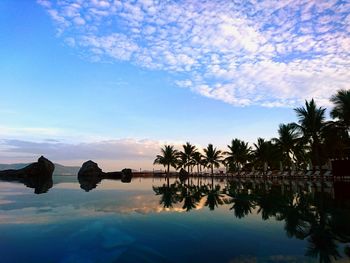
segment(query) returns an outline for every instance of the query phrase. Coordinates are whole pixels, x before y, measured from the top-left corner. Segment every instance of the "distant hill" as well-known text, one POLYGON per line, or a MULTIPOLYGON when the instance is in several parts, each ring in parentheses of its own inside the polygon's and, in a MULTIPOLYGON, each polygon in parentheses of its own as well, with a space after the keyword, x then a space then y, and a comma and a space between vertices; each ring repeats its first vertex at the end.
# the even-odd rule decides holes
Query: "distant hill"
POLYGON ((55 163, 55 169, 53 174, 56 175, 77 175, 80 168, 81 167, 69 166, 65 166, 55 163))
MULTIPOLYGON (((55 169, 53 175, 77 175, 78 171, 79 171, 80 167, 70 166, 65 166, 55 163, 55 169)), ((20 169, 30 164, 31 163, 16 163, 14 164, 0 164, 0 170, 15 169, 20 169)))
POLYGON ((23 168, 28 165, 30 164, 28 163, 17 163, 15 164, 0 164, 0 170, 15 169, 19 169, 23 168))

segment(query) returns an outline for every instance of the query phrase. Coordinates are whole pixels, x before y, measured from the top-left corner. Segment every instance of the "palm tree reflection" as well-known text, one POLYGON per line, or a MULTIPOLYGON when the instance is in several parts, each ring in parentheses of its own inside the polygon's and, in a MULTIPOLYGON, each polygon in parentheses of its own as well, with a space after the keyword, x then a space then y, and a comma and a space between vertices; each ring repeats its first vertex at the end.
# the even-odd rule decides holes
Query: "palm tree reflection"
POLYGON ((172 184, 166 183, 168 184, 163 184, 163 186, 157 187, 153 187, 153 189, 156 194, 157 195, 161 195, 160 204, 162 204, 164 208, 172 208, 174 204, 176 204, 178 201, 177 190, 177 186, 176 184, 172 184))
POLYGON ((204 193, 205 197, 206 195, 206 200, 204 205, 209 207, 210 210, 213 210, 220 205, 223 205, 224 203, 224 195, 223 195, 221 190, 221 186, 218 184, 214 186, 213 181, 212 179, 212 183, 210 185, 206 185, 203 187, 204 193))
POLYGON ((177 181, 171 184, 166 184, 153 188, 156 195, 160 195, 160 203, 165 208, 171 208, 176 204, 184 210, 188 211, 201 208, 201 206, 208 207, 210 211, 214 210, 221 206, 233 211, 236 218, 242 219, 253 213, 260 214, 262 220, 269 220, 273 219, 284 222, 284 229, 288 237, 307 241, 307 246, 304 254, 311 257, 317 258, 319 262, 330 262, 342 257, 342 255, 348 257, 349 251, 349 246, 343 246, 350 242, 350 202, 347 200, 336 200, 321 187, 320 191, 315 193, 310 192, 306 185, 296 190, 291 181, 287 186, 284 184, 272 184, 266 181, 247 182, 234 180, 228 181, 225 183, 217 183, 210 179, 208 184, 198 180, 197 185, 190 183, 181 183, 177 181))
POLYGON ((197 207, 199 203, 202 198, 202 192, 200 187, 196 186, 188 186, 190 185, 183 184, 178 186, 182 189, 181 190, 180 202, 183 201, 183 205, 182 209, 184 209, 187 211, 189 211, 197 207))
POLYGON ((233 204, 230 210, 234 210, 234 213, 237 218, 242 218, 250 214, 255 207, 255 204, 254 195, 253 195, 249 193, 249 189, 241 188, 236 183, 232 182, 230 182, 227 189, 226 188, 227 193, 226 193, 229 198, 226 201, 227 204, 233 204))

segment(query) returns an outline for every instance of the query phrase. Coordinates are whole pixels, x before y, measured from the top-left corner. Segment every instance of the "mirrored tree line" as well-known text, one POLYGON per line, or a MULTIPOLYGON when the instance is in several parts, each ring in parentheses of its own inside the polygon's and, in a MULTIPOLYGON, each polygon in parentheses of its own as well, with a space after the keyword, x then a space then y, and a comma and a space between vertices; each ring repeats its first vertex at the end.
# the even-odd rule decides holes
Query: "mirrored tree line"
POLYGON ((291 182, 286 181, 279 184, 272 184, 264 180, 227 180, 221 183, 214 182, 214 180, 208 180, 202 179, 192 180, 188 183, 183 183, 177 180, 173 183, 160 186, 153 186, 154 193, 160 197, 160 204, 165 208, 171 208, 178 205, 187 212, 196 209, 207 208, 212 211, 220 207, 227 209, 238 219, 242 219, 252 214, 261 215, 261 220, 276 220, 284 223, 284 229, 288 237, 307 241, 305 255, 319 259, 319 262, 330 262, 343 256, 350 257, 349 251, 350 235, 350 200, 338 200, 333 197, 330 190, 322 185, 318 191, 310 191, 305 183, 297 186, 291 182))
POLYGON ((205 148, 200 150, 195 146, 188 142, 182 146, 182 150, 177 150, 173 145, 166 145, 161 149, 161 153, 157 155, 154 164, 163 165, 168 176, 172 167, 177 170, 181 168, 192 174, 201 174, 205 167, 213 176, 215 169, 223 165, 227 172, 236 173, 238 176, 242 171, 261 170, 259 171, 274 170, 305 170, 308 168, 319 169, 325 167, 329 169, 328 165, 331 159, 341 159, 350 157, 350 90, 340 90, 329 99, 334 105, 330 112, 331 120, 326 120, 326 108, 317 106, 314 100, 305 101, 305 106, 294 108, 297 118, 297 122, 284 124, 280 124, 278 130, 278 137, 267 140, 262 138, 258 138, 256 143, 251 146, 245 141, 235 138, 231 142, 227 147, 227 151, 222 151, 210 144, 205 148))

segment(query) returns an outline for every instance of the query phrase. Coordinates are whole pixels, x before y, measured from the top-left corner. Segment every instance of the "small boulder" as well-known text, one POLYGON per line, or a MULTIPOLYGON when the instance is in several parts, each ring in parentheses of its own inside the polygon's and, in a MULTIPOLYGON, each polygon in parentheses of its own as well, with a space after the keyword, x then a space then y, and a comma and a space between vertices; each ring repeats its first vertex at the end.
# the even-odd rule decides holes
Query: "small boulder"
POLYGON ((126 183, 130 183, 133 176, 132 171, 131 169, 127 168, 126 168, 121 171, 111 172, 107 172, 103 174, 103 179, 121 180, 121 182, 126 183))
POLYGON ((132 171, 131 169, 127 168, 123 169, 121 172, 122 174, 121 178, 121 182, 126 183, 130 183, 133 176, 132 171))
POLYGON ((101 177, 103 174, 102 170, 98 166, 98 164, 90 160, 83 163, 83 164, 78 173, 78 177, 83 177, 81 176, 88 177, 101 177))

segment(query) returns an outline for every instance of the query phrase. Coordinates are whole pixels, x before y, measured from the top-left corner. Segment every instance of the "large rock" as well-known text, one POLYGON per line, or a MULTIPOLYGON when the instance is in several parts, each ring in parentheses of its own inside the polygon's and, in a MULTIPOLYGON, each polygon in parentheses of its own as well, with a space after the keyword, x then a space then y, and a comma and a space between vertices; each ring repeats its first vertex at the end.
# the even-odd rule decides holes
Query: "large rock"
POLYGON ((52 175, 55 167, 53 163, 47 159, 45 157, 41 156, 36 163, 33 163, 21 169, 15 170, 16 169, 0 171, 0 179, 8 181, 17 181, 22 183, 28 187, 35 189, 36 194, 46 193, 53 185, 52 175))
POLYGON ((52 177, 53 172, 55 168, 54 164, 49 160, 42 156, 41 156, 36 163, 31 164, 28 166, 24 168, 27 175, 28 176, 39 176, 52 177))
POLYGON ((98 164, 90 160, 83 163, 83 164, 78 173, 78 177, 101 177, 103 174, 102 170, 98 166, 98 164))
POLYGON ((0 171, 0 178, 3 179, 10 179, 8 180, 14 179, 14 180, 22 178, 42 177, 46 177, 51 178, 55 167, 53 163, 49 160, 42 156, 38 159, 38 161, 27 166, 21 169, 15 170, 14 169, 8 170, 0 171))

